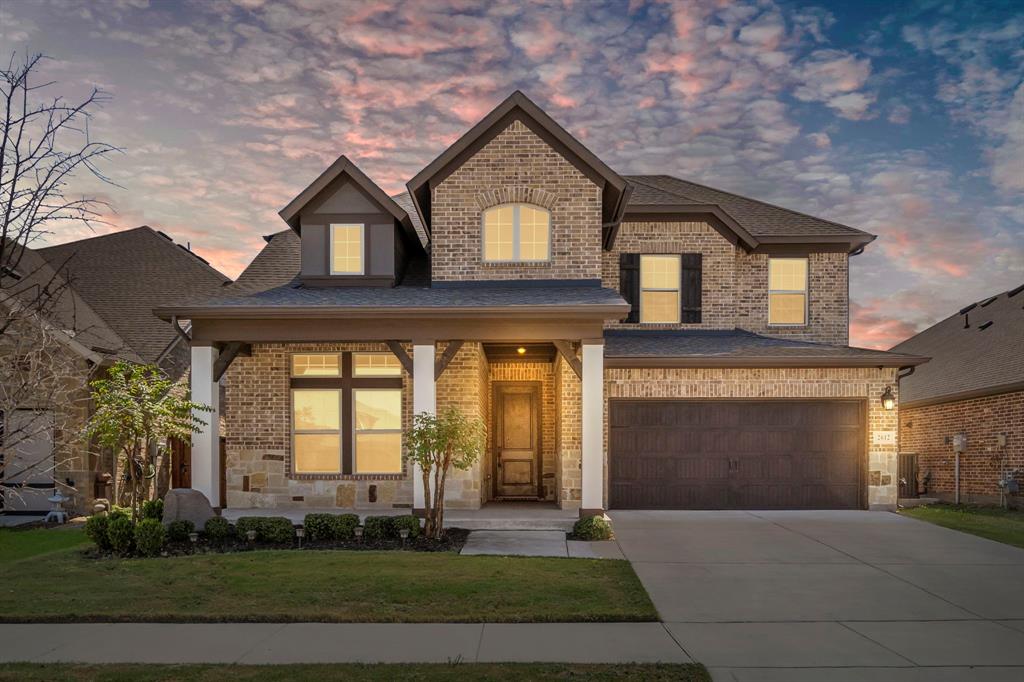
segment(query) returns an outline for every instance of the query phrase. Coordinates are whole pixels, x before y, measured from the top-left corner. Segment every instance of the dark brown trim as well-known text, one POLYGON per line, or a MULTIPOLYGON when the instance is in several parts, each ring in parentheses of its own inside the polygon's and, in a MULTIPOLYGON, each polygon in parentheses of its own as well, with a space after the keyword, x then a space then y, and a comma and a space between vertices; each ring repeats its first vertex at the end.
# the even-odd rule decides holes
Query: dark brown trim
POLYGON ((218 382, 237 356, 251 356, 251 345, 243 342, 233 341, 226 343, 218 355, 213 367, 213 382, 218 382))
POLYGON ((198 319, 193 322, 194 345, 211 345, 225 339, 235 339, 250 342, 344 342, 423 339, 430 343, 437 339, 462 339, 476 341, 513 343, 548 342, 554 338, 567 339, 598 338, 602 336, 602 319, 581 319, 568 316, 560 318, 513 318, 496 316, 482 319, 417 319, 413 324, 408 318, 386 319, 355 319, 340 317, 304 319, 300 318, 198 319))
POLYGON ((414 374, 414 363, 399 341, 395 340, 390 340, 385 342, 388 347, 391 351, 399 360, 403 367, 411 378, 414 374))
POLYGON ((438 320, 478 319, 487 317, 529 319, 552 318, 562 319, 569 318, 618 319, 629 312, 629 305, 623 304, 544 305, 468 306, 342 306, 320 305, 274 306, 249 305, 245 306, 218 306, 162 307, 154 309, 154 315, 168 321, 173 316, 194 321, 202 319, 226 320, 231 319, 335 319, 343 315, 348 319, 395 318, 407 319, 411 317, 438 320))
POLYGON ((1020 391, 1024 391, 1024 381, 1004 384, 939 396, 911 401, 900 400, 899 407, 908 409, 981 398, 1006 394, 1020 391))
POLYGON ((702 356, 613 357, 606 355, 604 363, 605 368, 778 368, 823 368, 846 367, 854 368, 869 367, 900 367, 920 364, 927 362, 927 358, 899 355, 891 357, 855 357, 851 358, 802 356, 787 356, 783 357, 761 356, 728 357, 702 356))
POLYGON ((620 197, 627 187, 627 182, 584 146, 520 91, 516 91, 442 153, 407 183, 408 190, 428 234, 431 230, 430 209, 430 188, 436 185, 445 174, 458 167, 463 154, 476 144, 482 146, 504 128, 498 126, 503 123, 507 126, 510 117, 518 115, 522 121, 571 163, 591 178, 599 178, 598 185, 602 187, 604 222, 611 222, 621 201, 620 197))
POLYGON ((441 357, 435 361, 434 380, 438 380, 464 344, 462 340, 449 341, 441 357))
POLYGON ((498 494, 499 479, 498 475, 499 445, 502 434, 499 426, 501 424, 502 394, 499 390, 503 387, 530 387, 534 394, 534 409, 531 418, 533 422, 532 427, 536 436, 536 449, 534 456, 535 487, 537 492, 537 498, 541 500, 543 475, 542 469, 543 463, 543 381, 491 381, 492 398, 491 431, 494 435, 491 445, 492 495, 492 500, 509 499, 498 494))
POLYGON ((577 356, 570 342, 565 340, 554 340, 552 343, 579 379, 582 379, 582 362, 577 356))
POLYGON ((298 277, 302 283, 310 287, 395 287, 396 278, 392 276, 340 275, 306 275, 298 277))
POLYGON ((407 213, 377 185, 343 154, 279 212, 279 216, 296 232, 300 232, 299 214, 303 208, 342 174, 347 175, 357 187, 366 193, 397 220, 411 228, 411 221, 407 213))

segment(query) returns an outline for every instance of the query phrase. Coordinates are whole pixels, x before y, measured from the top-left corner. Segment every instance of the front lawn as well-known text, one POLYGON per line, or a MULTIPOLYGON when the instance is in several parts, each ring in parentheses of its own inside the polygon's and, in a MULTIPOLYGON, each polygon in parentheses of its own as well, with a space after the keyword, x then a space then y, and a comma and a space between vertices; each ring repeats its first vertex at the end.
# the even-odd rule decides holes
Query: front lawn
POLYGON ((76 528, 32 529, 0 528, 0 566, 10 562, 55 551, 74 547, 88 542, 81 527, 76 528))
POLYGON ((225 679, 242 682, 342 680, 356 682, 383 682, 392 680, 426 682, 449 680, 482 680, 488 682, 510 682, 518 680, 567 680, 610 681, 614 680, 664 682, 711 682, 710 674, 700 664, 642 664, 620 665, 546 664, 461 664, 346 664, 258 666, 225 665, 126 665, 10 664, 0 669, 0 681, 23 682, 151 682, 166 680, 178 682, 218 682, 225 679))
POLYGON ((935 504, 933 505, 910 508, 902 510, 902 514, 949 528, 969 533, 1000 542, 1024 548, 1024 510, 1007 510, 996 507, 983 507, 964 505, 935 504))
MULTIPOLYGON (((453 553, 309 551, 257 551, 148 559, 91 559, 75 548, 16 560, 0 559, 0 601, 6 603, 0 621, 17 622, 145 622, 512 622, 655 621, 657 612, 627 561, 520 557, 462 556, 453 553)), ((74 531, 36 530, 19 533, 66 534, 74 531)), ((39 546, 59 542, 48 537, 35 541, 39 546)))

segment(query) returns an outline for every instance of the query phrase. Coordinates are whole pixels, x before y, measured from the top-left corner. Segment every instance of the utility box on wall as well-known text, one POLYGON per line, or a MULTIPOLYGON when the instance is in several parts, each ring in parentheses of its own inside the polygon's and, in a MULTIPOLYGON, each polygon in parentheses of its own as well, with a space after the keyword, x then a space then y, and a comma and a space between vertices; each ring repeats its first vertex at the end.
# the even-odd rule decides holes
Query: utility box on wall
POLYGON ((967 435, 964 433, 958 433, 953 436, 953 449, 955 453, 964 453, 967 449, 967 435))

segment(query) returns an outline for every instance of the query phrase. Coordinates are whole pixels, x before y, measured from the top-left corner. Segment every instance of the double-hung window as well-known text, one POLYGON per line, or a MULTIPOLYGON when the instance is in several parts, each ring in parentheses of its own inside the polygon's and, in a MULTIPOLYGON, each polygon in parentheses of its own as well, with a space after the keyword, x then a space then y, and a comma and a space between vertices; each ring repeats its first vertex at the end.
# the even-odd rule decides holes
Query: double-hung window
POLYGON ((399 474, 403 472, 402 445, 402 366, 392 353, 306 353, 293 355, 291 359, 292 470, 295 474, 318 475, 370 474, 399 474))
POLYGON ((330 270, 332 275, 359 275, 364 274, 364 224, 330 224, 330 270))
POLYGON ((550 260, 550 212, 541 207, 523 203, 498 205, 483 212, 482 223, 483 261, 488 262, 545 262, 550 260))
POLYGON ((681 257, 677 255, 640 255, 640 323, 679 323, 681 311, 680 293, 681 285, 681 257))
POLYGON ((769 308, 768 319, 770 325, 801 326, 807 324, 808 288, 808 258, 769 258, 769 308))

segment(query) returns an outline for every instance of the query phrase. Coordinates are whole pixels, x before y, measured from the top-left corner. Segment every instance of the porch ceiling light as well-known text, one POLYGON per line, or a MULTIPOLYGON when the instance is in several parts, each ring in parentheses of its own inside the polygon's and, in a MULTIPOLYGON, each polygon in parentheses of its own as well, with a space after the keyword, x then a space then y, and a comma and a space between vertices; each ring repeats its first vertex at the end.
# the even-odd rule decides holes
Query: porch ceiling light
POLYGON ((526 348, 522 346, 521 346, 516 349, 516 352, 520 355, 524 355, 526 352, 526 348))
POLYGON ((890 411, 894 409, 896 405, 896 399, 892 392, 891 387, 886 387, 886 388, 880 399, 882 405, 885 410, 890 411))

